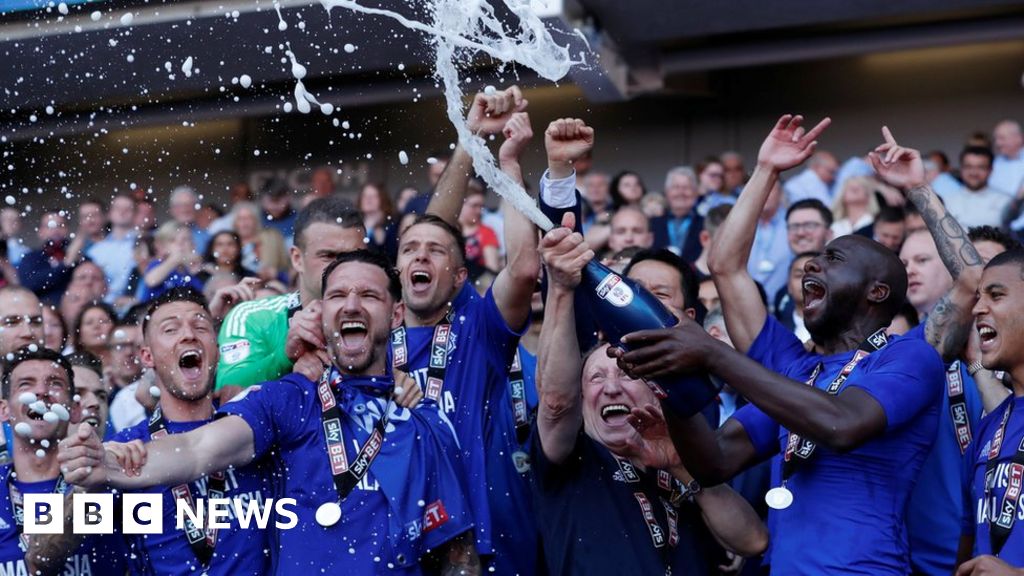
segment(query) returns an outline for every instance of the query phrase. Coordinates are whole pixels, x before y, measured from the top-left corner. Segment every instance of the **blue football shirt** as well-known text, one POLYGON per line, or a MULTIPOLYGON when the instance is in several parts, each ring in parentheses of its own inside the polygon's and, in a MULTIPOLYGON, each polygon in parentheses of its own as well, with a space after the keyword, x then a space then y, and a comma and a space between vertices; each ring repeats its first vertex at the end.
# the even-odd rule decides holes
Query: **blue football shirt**
MULTIPOLYGON (((912 492, 907 512, 907 525, 909 534, 912 566, 916 573, 938 576, 946 576, 954 572, 964 505, 963 487, 964 481, 964 456, 961 451, 951 412, 947 376, 944 382, 938 429, 934 446, 923 464, 917 483, 912 492)), ((959 385, 963 391, 972 438, 976 433, 982 417, 982 402, 973 379, 967 373, 965 363, 959 362, 959 385)), ((924 323, 905 335, 924 340, 924 323)), ((951 365, 945 364, 947 371, 951 365)))
POLYGON ((327 452, 316 383, 298 374, 291 374, 220 407, 218 415, 239 415, 253 430, 256 458, 275 450, 277 487, 276 498, 296 498, 297 527, 276 531, 278 551, 273 573, 280 575, 336 573, 350 575, 393 574, 421 574, 418 561, 426 554, 473 527, 456 469, 459 450, 449 426, 429 400, 414 412, 385 401, 392 385, 390 378, 345 378, 337 395, 348 461, 352 463, 386 407, 391 407, 383 445, 364 478, 342 503, 342 519, 331 527, 321 527, 314 518, 319 505, 338 500, 327 452))
MULTIPOLYGON (((84 537, 78 548, 67 560, 62 576, 86 576, 123 574, 127 568, 127 550, 121 535, 116 533, 109 535, 93 535, 84 537)), ((0 517, 0 574, 20 575, 28 573, 24 560, 24 553, 20 548, 18 531, 7 481, 12 467, 11 463, 0 466, 0 517)), ((16 488, 23 494, 52 494, 56 488, 57 478, 49 480, 32 482, 13 481, 16 488)), ((120 523, 115 519, 115 528, 120 523)))
MULTIPOLYGON (((994 513, 997 517, 1002 507, 1009 480, 1012 460, 1024 440, 1024 398, 1011 395, 995 410, 982 420, 976 437, 970 449, 966 463, 969 481, 963 524, 964 533, 975 535, 973 556, 994 554, 990 538, 990 522, 994 513), (993 438, 1000 426, 1004 414, 1012 403, 1012 410, 1000 447, 989 500, 985 501, 985 483, 986 467, 993 438)), ((1024 567, 1024 497, 1018 499, 1014 524, 1009 536, 1002 548, 998 557, 1015 567, 1024 567)))
MULTIPOLYGON (((501 509, 509 498, 499 490, 491 490, 491 486, 509 486, 519 481, 511 456, 488 461, 484 429, 495 426, 499 434, 515 433, 508 428, 510 420, 503 422, 489 422, 485 408, 489 398, 504 393, 509 371, 520 334, 506 324, 490 290, 481 298, 467 282, 452 302, 452 321, 448 344, 448 359, 443 387, 436 399, 445 416, 452 422, 460 447, 469 501, 474 520, 478 551, 483 554, 494 552, 491 504, 501 509)), ((427 375, 434 332, 434 327, 407 327, 408 366, 412 375, 428 396, 427 375)), ((522 550, 509 550, 514 554, 522 554, 522 550)))
MULTIPOLYGON (((133 573, 151 576, 191 576, 198 573, 204 573, 210 576, 251 575, 255 576, 268 573, 271 565, 271 539, 272 523, 265 531, 257 528, 254 521, 248 528, 241 529, 233 509, 229 508, 228 524, 230 528, 218 530, 215 549, 206 572, 190 546, 184 532, 176 528, 176 500, 170 486, 154 486, 144 492, 163 494, 163 533, 148 535, 126 535, 132 550, 133 573)), ((252 500, 263 505, 272 494, 266 463, 255 462, 247 466, 225 471, 225 498, 237 499, 244 504, 252 500)), ((148 443, 151 439, 147 419, 138 424, 117 434, 113 441, 126 442, 138 439, 148 443)), ((165 421, 167 433, 180 434, 196 429, 210 420, 188 422, 165 421)), ((189 483, 193 499, 207 499, 207 478, 189 483)))
MULTIPOLYGON (((936 437, 944 381, 942 361, 935 350, 922 339, 893 337, 887 346, 862 360, 841 388, 858 387, 873 397, 886 413, 887 428, 884 434, 843 455, 819 445, 813 458, 800 466, 787 483, 794 496, 793 504, 786 509, 769 512, 769 528, 773 537, 768 560, 774 573, 791 575, 850 574, 906 574, 910 571, 908 539, 905 524, 905 511, 911 490, 936 437)), ((748 354, 769 369, 796 380, 806 381, 819 361, 825 363, 815 386, 826 389, 853 355, 853 351, 824 356, 806 351, 800 341, 770 315, 748 354)), ((772 486, 781 484, 782 456, 789 432, 751 403, 737 411, 734 416, 744 427, 759 456, 763 458, 773 456, 772 486)))

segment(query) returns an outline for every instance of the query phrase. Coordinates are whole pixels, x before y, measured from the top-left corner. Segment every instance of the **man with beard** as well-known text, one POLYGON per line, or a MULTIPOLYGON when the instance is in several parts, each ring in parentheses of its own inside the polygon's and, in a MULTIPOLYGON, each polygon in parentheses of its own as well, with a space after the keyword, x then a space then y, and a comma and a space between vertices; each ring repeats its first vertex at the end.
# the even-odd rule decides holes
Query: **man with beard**
POLYGON ((729 334, 740 354, 686 320, 676 328, 637 332, 622 339, 629 351, 611 350, 626 371, 637 378, 664 379, 694 370, 707 371, 727 382, 750 402, 714 432, 700 416, 674 422, 673 438, 684 464, 703 485, 714 485, 773 455, 773 489, 767 495, 770 531, 775 535, 768 558, 772 571, 781 574, 907 574, 910 570, 904 514, 911 488, 936 436, 943 379, 942 362, 933 348, 920 338, 885 338, 885 329, 903 304, 907 281, 903 266, 890 250, 866 238, 847 235, 828 244, 823 254, 807 262, 803 282, 805 324, 816 345, 814 351, 807 351, 797 338, 767 314, 746 267, 758 214, 780 172, 800 164, 814 151, 817 136, 830 124, 827 118, 805 134, 800 116, 783 116, 762 145, 754 174, 723 226, 708 262, 719 292, 729 334))
MULTIPOLYGON (((183 434, 211 422, 215 411, 211 394, 218 351, 213 321, 201 293, 178 287, 153 300, 142 323, 144 344, 138 352, 143 365, 155 371, 161 392, 158 405, 151 418, 117 434, 112 440, 123 443, 138 441, 144 444, 162 436, 183 434)), ((228 528, 218 529, 213 536, 192 543, 186 531, 175 529, 176 499, 238 498, 261 506, 272 494, 266 461, 210 474, 190 482, 149 487, 148 493, 163 494, 163 533, 140 536, 128 536, 132 549, 135 574, 186 575, 201 572, 211 575, 263 575, 270 569, 269 542, 266 531, 254 527, 241 528, 234 512, 228 516, 228 528)))
POLYGON ((67 435, 69 421, 78 421, 79 411, 73 399, 76 393, 73 367, 55 351, 39 348, 33 351, 26 347, 14 353, 5 364, 2 382, 3 400, 0 404, 0 417, 11 423, 15 431, 12 449, 13 462, 0 467, 3 483, 0 493, 0 571, 7 574, 63 574, 69 576, 82 576, 90 574, 121 574, 125 568, 125 553, 116 535, 76 536, 66 530, 64 535, 23 535, 24 494, 66 494, 65 507, 70 506, 71 487, 59 470, 57 443, 67 435), (57 418, 43 416, 52 412, 57 418))
MULTIPOLYGON (((532 451, 535 504, 549 572, 553 574, 707 574, 711 567, 712 534, 729 550, 748 557, 759 553, 767 546, 767 532, 747 502, 725 485, 702 490, 682 467, 668 434, 653 391, 642 381, 627 377, 605 353, 606 343, 582 358, 575 332, 574 289, 580 283, 582 269, 594 255, 579 233, 573 233, 574 217, 566 214, 560 227, 547 234, 541 245, 550 280, 547 301, 548 319, 541 336, 538 378, 541 397, 532 451)), ((652 258, 636 264, 640 268, 663 263, 652 258)), ((677 302, 676 312, 685 317, 683 302, 677 302)))
MULTIPOLYGON (((297 525, 278 531, 275 574, 419 574, 422 559, 471 575, 480 573, 468 514, 453 461, 461 452, 438 410, 424 406, 414 411, 396 407, 390 398, 394 384, 387 365, 390 331, 402 323, 401 285, 397 273, 382 254, 361 250, 342 254, 323 271, 323 334, 329 334, 331 363, 316 383, 297 372, 266 384, 221 407, 218 420, 187 432, 168 435, 147 443, 145 465, 127 473, 94 435, 84 440, 80 435, 62 444, 61 459, 69 481, 90 486, 110 485, 130 491, 159 484, 176 485, 247 464, 275 449, 278 455, 279 497, 296 498, 297 525)), ((198 345, 194 336, 177 344, 171 357, 176 385, 167 385, 169 396, 175 386, 195 398, 207 385, 215 351, 198 345)), ((168 314, 157 317, 172 327, 150 323, 149 329, 161 333, 184 321, 168 314)))

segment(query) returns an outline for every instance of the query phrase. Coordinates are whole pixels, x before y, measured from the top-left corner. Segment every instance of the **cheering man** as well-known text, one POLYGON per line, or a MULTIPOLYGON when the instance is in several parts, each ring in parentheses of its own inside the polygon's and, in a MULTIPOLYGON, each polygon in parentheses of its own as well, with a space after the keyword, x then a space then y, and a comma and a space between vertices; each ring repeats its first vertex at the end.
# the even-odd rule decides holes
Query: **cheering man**
POLYGON ((677 328, 638 332, 623 339, 632 352, 611 351, 632 376, 664 380, 691 370, 705 370, 728 382, 751 403, 736 412, 718 431, 713 433, 702 416, 674 422, 673 438, 685 465, 703 485, 724 481, 757 462, 774 456, 773 489, 768 494, 770 531, 775 535, 768 558, 773 572, 781 574, 907 574, 910 570, 904 513, 911 489, 935 438, 943 379, 941 358, 925 340, 914 338, 885 338, 885 329, 904 302, 907 274, 896 256, 877 242, 851 235, 830 242, 822 255, 807 261, 803 282, 805 323, 817 348, 808 352, 796 337, 768 315, 746 267, 758 214, 780 172, 800 164, 813 152, 816 138, 830 123, 826 119, 805 134, 801 117, 782 116, 760 149, 757 169, 722 227, 709 259, 732 341, 746 357, 706 334, 697 324, 684 320, 677 328))
MULTIPOLYGON (((275 574, 417 574, 422 559, 471 575, 480 573, 469 518, 453 461, 460 451, 438 410, 422 406, 413 412, 396 406, 391 398, 393 381, 387 369, 389 334, 401 323, 404 313, 398 276, 383 254, 361 250, 342 254, 324 270, 322 328, 331 343, 328 349, 332 364, 315 383, 297 372, 265 385, 220 408, 220 418, 193 431, 165 436, 146 444, 147 459, 136 475, 128 475, 95 437, 71 439, 62 445, 61 458, 69 481, 91 486, 109 484, 129 491, 159 484, 176 485, 244 465, 274 450, 280 455, 275 476, 281 479, 279 496, 296 499, 297 526, 278 530, 275 574)), ((188 359, 184 377, 193 379, 202 368, 188 359)))

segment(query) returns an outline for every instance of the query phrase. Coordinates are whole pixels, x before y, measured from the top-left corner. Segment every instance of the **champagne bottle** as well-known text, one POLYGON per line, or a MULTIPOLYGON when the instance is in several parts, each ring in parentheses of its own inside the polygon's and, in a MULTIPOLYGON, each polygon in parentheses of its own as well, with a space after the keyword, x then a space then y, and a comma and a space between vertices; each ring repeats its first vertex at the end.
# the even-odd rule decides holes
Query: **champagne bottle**
MULTIPOLYGON (((621 338, 627 334, 640 330, 666 328, 678 324, 678 319, 651 293, 630 278, 621 276, 593 259, 582 271, 582 280, 577 291, 577 301, 582 296, 587 306, 582 312, 588 315, 601 331, 609 344, 628 350, 621 342, 621 338)), ((688 417, 698 412, 716 397, 720 388, 706 375, 691 375, 655 382, 647 382, 658 397, 679 416, 688 417)))

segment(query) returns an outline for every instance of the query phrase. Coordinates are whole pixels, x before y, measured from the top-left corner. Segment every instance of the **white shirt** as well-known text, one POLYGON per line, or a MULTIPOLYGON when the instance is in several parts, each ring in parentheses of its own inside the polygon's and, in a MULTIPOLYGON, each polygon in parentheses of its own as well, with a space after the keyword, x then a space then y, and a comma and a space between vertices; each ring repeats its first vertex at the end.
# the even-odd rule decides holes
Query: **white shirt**
POLYGON ((818 175, 808 168, 796 176, 788 180, 783 187, 785 193, 786 205, 789 206, 798 201, 806 199, 817 199, 827 206, 831 206, 832 200, 830 188, 827 184, 820 179, 818 175))
POLYGON ((947 211, 966 229, 973 227, 986 225, 1001 227, 1003 212, 1013 198, 1007 193, 990 187, 974 192, 962 186, 956 191, 946 195, 943 199, 946 205, 947 211))
POLYGON ((873 222, 873 216, 869 213, 864 213, 854 224, 847 218, 835 221, 832 225, 831 229, 834 238, 851 234, 857 230, 869 225, 873 222))
POLYGON ((146 419, 146 412, 144 408, 136 399, 136 392, 140 383, 151 387, 154 382, 151 369, 147 369, 139 380, 127 386, 116 395, 111 403, 109 411, 109 419, 116 432, 129 428, 146 419))
POLYGON ((992 170, 988 181, 988 185, 993 188, 1003 191, 1011 195, 1015 195, 1019 190, 1024 179, 1024 149, 1014 158, 1009 158, 1005 156, 999 155, 994 159, 992 170))

